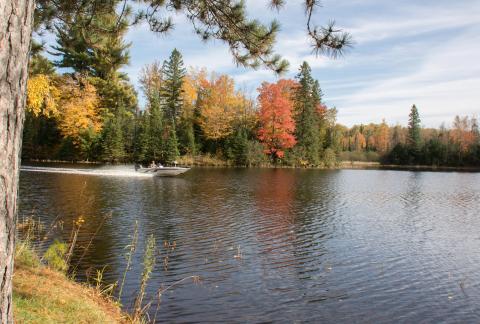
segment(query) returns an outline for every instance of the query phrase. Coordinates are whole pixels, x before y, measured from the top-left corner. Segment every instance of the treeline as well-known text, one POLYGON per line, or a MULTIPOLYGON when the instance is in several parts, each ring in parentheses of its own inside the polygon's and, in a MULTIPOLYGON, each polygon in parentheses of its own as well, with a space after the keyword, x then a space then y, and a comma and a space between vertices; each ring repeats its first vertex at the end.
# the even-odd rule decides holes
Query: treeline
MULTIPOLYGON (((58 59, 53 62, 42 56, 43 45, 34 42, 31 53, 27 94, 27 106, 22 155, 24 159, 44 159, 106 161, 122 161, 132 156, 134 148, 133 141, 135 135, 134 122, 138 109, 137 94, 125 74, 119 70, 129 62, 128 46, 123 39, 129 25, 113 11, 86 18, 90 19, 88 31, 80 21, 74 22, 70 21, 57 25, 55 30, 56 44, 51 51, 58 59), (56 68, 66 69, 70 73, 59 74, 56 68)), ((79 15, 74 18, 78 20, 84 19, 79 15)))
POLYGON ((129 45, 123 39, 129 25, 113 12, 95 16, 86 31, 83 23, 59 25, 56 31, 56 44, 51 51, 58 59, 52 62, 42 56, 43 46, 37 43, 33 45, 29 73, 26 119, 22 154, 24 159, 110 162, 114 163, 131 162, 147 163, 154 161, 168 164, 176 162, 192 163, 197 160, 241 166, 275 165, 332 167, 342 160, 367 161, 380 161, 387 164, 413 164, 463 166, 480 165, 478 124, 476 118, 456 117, 452 128, 428 129, 421 128, 418 110, 413 106, 408 127, 390 126, 384 121, 380 124, 359 125, 349 128, 336 123, 336 109, 327 107, 322 101, 322 92, 318 81, 313 78, 308 63, 303 63, 294 79, 262 84, 259 88, 257 98, 251 98, 236 87, 231 77, 200 69, 186 69, 180 51, 174 50, 168 59, 145 66, 140 77, 141 90, 146 99, 146 106, 140 110, 137 99, 138 95, 125 74, 119 72, 130 60, 128 52, 129 45))
POLYGON ((233 165, 248 166, 274 164, 313 166, 333 166, 336 162, 333 139, 337 110, 328 108, 321 103, 322 95, 318 82, 312 78, 310 66, 304 62, 295 80, 281 80, 274 84, 263 83, 259 90, 259 101, 236 89, 233 79, 227 75, 219 75, 202 70, 186 69, 181 54, 175 49, 164 63, 157 62, 144 67, 140 79, 141 89, 146 99, 146 107, 139 110, 136 93, 126 76, 118 71, 129 62, 128 46, 123 39, 126 29, 121 26, 112 34, 110 24, 116 23, 119 17, 113 13, 104 17, 96 17, 93 25, 97 27, 86 31, 74 24, 56 30, 57 44, 53 48, 58 60, 51 62, 41 55, 42 46, 35 46, 31 59, 23 151, 23 159, 147 163, 154 161, 169 164, 179 160, 190 161, 201 155, 233 165), (59 74, 59 68, 67 68, 69 73, 59 74))
POLYGON ((389 127, 384 120, 381 124, 358 125, 348 128, 340 125, 336 125, 336 131, 341 140, 341 147, 337 149, 341 160, 367 161, 379 161, 384 164, 405 165, 450 166, 454 167, 463 166, 480 166, 480 134, 478 121, 474 116, 470 117, 466 116, 462 117, 456 116, 453 121, 452 126, 448 128, 443 123, 438 129, 421 127, 421 121, 417 107, 414 105, 411 109, 408 126, 404 127, 398 125, 389 127))

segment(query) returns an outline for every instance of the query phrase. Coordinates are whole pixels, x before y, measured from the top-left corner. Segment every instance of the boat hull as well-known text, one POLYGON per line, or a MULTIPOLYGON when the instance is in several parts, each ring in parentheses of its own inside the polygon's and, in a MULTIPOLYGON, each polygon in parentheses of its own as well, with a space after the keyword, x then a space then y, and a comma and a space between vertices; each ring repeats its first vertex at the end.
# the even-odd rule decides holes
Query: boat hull
POLYGON ((137 172, 145 174, 151 174, 152 176, 165 177, 172 176, 176 176, 184 173, 191 169, 190 168, 178 167, 156 167, 152 168, 145 168, 137 169, 137 172))

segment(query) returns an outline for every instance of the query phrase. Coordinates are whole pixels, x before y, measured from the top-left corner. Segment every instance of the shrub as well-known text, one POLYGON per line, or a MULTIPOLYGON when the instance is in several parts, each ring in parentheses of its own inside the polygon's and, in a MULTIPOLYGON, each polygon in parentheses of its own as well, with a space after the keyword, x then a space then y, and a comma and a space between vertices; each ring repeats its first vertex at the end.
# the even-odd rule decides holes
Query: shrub
POLYGON ((48 248, 44 255, 42 259, 46 262, 48 266, 58 271, 65 272, 68 270, 68 265, 65 259, 67 251, 67 244, 59 241, 55 240, 53 244, 48 248))

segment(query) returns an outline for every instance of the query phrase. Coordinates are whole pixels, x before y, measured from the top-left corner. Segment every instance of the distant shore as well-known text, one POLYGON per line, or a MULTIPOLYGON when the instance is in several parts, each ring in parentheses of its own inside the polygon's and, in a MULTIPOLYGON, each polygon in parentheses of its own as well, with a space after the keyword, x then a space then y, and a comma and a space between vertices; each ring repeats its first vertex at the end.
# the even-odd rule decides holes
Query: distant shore
MULTIPOLYGON (((194 167, 207 167, 230 168, 272 168, 311 169, 334 170, 344 169, 363 170, 394 170, 417 171, 462 172, 480 172, 480 166, 476 167, 461 167, 426 165, 404 165, 382 164, 378 162, 352 161, 340 161, 335 167, 316 167, 275 165, 266 164, 244 167, 234 165, 228 161, 207 157, 201 156, 197 158, 179 159, 178 164, 194 167)), ((112 165, 133 164, 132 162, 120 163, 113 163, 85 161, 73 161, 51 160, 30 160, 24 161, 26 164, 30 163, 53 164, 73 164, 96 165, 112 165)))
POLYGON ((370 169, 393 170, 399 170, 422 171, 435 171, 468 172, 480 172, 480 166, 476 167, 456 167, 446 166, 424 165, 400 165, 382 164, 378 162, 372 162, 350 161, 343 161, 339 163, 338 169, 370 169))

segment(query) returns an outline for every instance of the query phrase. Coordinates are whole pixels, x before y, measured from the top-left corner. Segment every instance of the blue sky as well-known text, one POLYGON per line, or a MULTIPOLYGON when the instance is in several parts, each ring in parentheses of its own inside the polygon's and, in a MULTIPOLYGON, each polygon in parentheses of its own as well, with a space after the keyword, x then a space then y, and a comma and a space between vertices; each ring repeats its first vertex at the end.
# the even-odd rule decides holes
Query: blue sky
MULTIPOLYGON (((311 65, 314 77, 320 81, 326 105, 338 107, 338 122, 348 125, 361 123, 378 122, 385 118, 389 124, 406 124, 410 107, 414 103, 418 106, 424 126, 438 127, 443 121, 450 123, 455 115, 478 115, 480 111, 480 0, 399 0, 322 0, 322 7, 317 8, 313 21, 322 26, 331 19, 335 19, 339 26, 353 34, 355 44, 345 57, 336 60, 312 55, 305 29, 303 1, 295 0, 286 0, 286 5, 279 13, 268 9, 268 1, 246 0, 249 15, 266 22, 276 18, 282 25, 276 48, 277 52, 290 61, 290 71, 283 77, 294 77, 301 62, 305 60, 311 65)), ((225 45, 220 41, 203 42, 197 38, 190 25, 182 15, 174 17, 175 29, 167 35, 160 36, 152 34, 146 26, 136 26, 129 31, 127 38, 131 43, 131 64, 124 69, 138 89, 138 75, 143 65, 156 61, 163 61, 175 47, 181 51, 187 66, 201 67, 232 75, 239 87, 254 95, 256 89, 262 81, 276 81, 272 72, 264 69, 253 71, 235 65, 225 45)))

